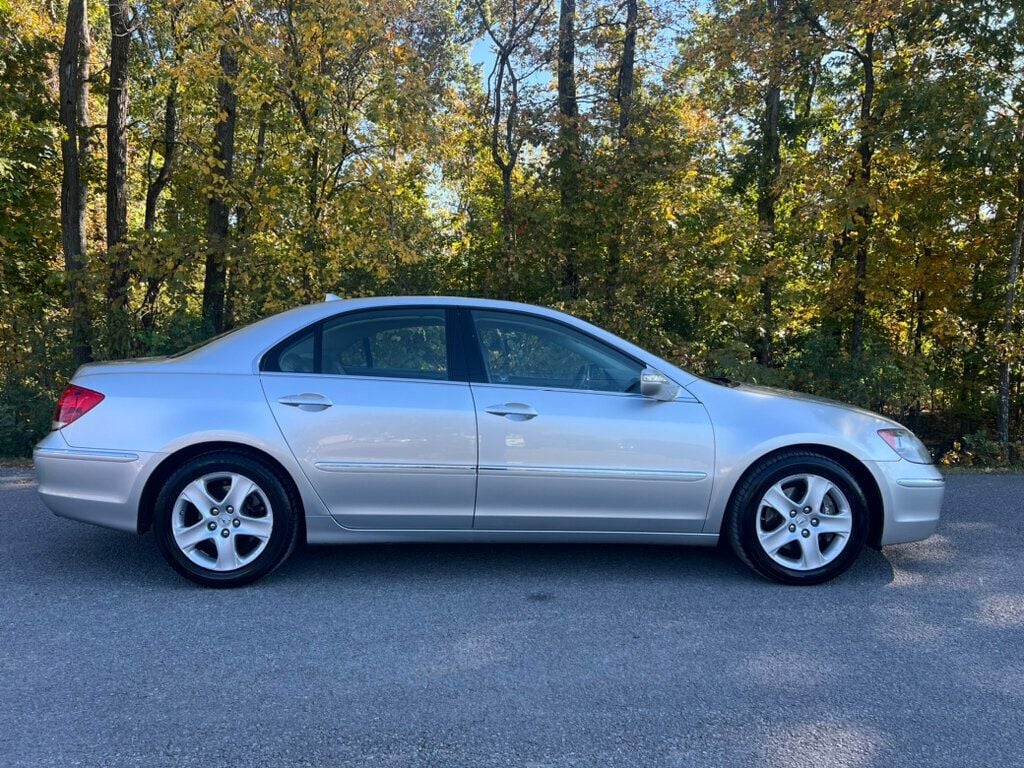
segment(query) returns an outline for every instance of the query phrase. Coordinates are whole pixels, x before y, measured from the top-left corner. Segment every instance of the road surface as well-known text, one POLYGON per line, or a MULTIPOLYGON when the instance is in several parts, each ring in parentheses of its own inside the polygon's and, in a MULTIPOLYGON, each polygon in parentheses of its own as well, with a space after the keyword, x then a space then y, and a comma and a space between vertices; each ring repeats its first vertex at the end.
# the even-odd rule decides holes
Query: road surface
POLYGON ((750 766, 1024 766, 1024 477, 953 476, 939 532, 926 542, 866 552, 853 570, 832 584, 811 588, 780 587, 752 576, 725 551, 637 546, 400 545, 302 549, 270 578, 240 591, 210 591, 186 583, 163 564, 151 535, 142 538, 55 518, 36 499, 30 470, 0 471, 0 766, 284 766, 750 766))

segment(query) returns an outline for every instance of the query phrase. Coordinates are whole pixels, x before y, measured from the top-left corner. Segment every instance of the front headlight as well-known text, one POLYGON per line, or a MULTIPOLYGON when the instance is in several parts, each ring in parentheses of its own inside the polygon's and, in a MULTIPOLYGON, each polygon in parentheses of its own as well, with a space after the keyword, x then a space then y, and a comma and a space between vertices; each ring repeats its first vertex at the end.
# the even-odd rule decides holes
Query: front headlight
POLYGON ((911 431, 904 428, 879 429, 878 434, 898 456, 910 462, 922 464, 931 464, 933 460, 930 453, 926 447, 911 431))

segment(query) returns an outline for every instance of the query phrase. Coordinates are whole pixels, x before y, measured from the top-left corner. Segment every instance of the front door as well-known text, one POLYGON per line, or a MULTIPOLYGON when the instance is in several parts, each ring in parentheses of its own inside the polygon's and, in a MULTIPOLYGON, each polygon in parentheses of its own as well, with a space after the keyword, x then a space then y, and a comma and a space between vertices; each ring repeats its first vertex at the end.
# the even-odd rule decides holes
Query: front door
POLYGON ((472 526, 476 479, 477 435, 472 396, 467 382, 455 380, 448 316, 453 310, 413 307, 351 312, 322 322, 282 344, 268 355, 261 377, 267 400, 287 442, 310 481, 336 520, 346 527, 364 529, 466 529, 472 526))
POLYGON ((467 309, 466 335, 478 382, 472 384, 479 429, 479 474, 474 528, 488 530, 701 532, 705 521, 712 482, 714 443, 710 420, 703 406, 685 394, 675 401, 658 402, 638 394, 642 363, 601 341, 555 320, 518 312, 467 309))

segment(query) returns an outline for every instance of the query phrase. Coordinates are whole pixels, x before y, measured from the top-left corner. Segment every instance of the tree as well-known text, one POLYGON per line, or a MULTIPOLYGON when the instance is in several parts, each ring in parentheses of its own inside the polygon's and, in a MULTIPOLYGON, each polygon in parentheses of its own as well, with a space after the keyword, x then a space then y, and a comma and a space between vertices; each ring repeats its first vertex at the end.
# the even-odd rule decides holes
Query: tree
MULTIPOLYGON (((144 95, 153 101, 153 128, 146 127, 147 147, 142 175, 144 179, 143 234, 135 249, 136 261, 133 267, 142 280, 144 287, 140 316, 140 328, 143 345, 150 344, 156 328, 160 293, 166 281, 180 266, 183 259, 180 255, 161 259, 157 242, 158 213, 162 198, 170 185, 181 152, 180 97, 180 55, 184 46, 181 26, 182 6, 174 5, 165 14, 138 12, 136 24, 144 56, 143 75, 144 95)), ((190 29, 186 35, 195 42, 197 35, 190 29)))
POLYGON ((61 223, 67 282, 73 359, 77 365, 91 360, 91 316, 84 274, 87 255, 87 219, 88 191, 83 171, 90 152, 88 91, 90 46, 91 42, 87 15, 86 0, 70 0, 59 66, 60 122, 62 128, 61 149, 63 168, 61 192, 61 223))
POLYGON ((575 63, 576 39, 575 24, 576 0, 561 0, 559 18, 557 68, 558 107, 559 114, 557 166, 559 181, 560 208, 559 213, 559 246, 563 263, 562 289, 571 300, 579 297, 579 279, 577 259, 578 237, 575 226, 578 218, 580 144, 575 63))
MULTIPOLYGON (((625 171, 624 162, 633 144, 630 129, 632 124, 635 95, 636 40, 638 19, 638 0, 626 0, 626 14, 622 47, 616 80, 615 99, 618 111, 616 142, 616 165, 625 171)), ((616 225, 613 229, 608 248, 608 273, 606 277, 606 303, 610 306, 614 301, 619 286, 622 255, 622 226, 616 225)), ((617 209, 624 212, 628 209, 627 200, 617 209)), ((622 173, 623 180, 627 180, 627 173, 622 173)))
POLYGON ((748 311, 755 323, 749 332, 752 355, 761 367, 775 366, 775 338, 786 330, 777 318, 781 289, 785 287, 786 229, 791 222, 779 222, 785 184, 784 167, 792 175, 812 136, 810 121, 821 53, 819 44, 809 35, 799 4, 788 0, 722 0, 713 5, 684 52, 694 60, 690 66, 704 69, 696 75, 709 107, 717 113, 722 125, 735 129, 736 155, 732 160, 731 180, 734 193, 750 200, 754 236, 748 243, 750 250, 745 256, 746 280, 756 287, 757 296, 751 296, 748 311), (803 103, 803 117, 797 116, 797 105, 803 103))
POLYGON ((856 162, 849 171, 846 187, 849 202, 840 233, 832 240, 836 265, 852 253, 854 265, 852 293, 852 322, 850 336, 850 356, 859 361, 864 351, 864 331, 867 308, 867 283, 872 224, 875 215, 877 194, 872 182, 874 160, 879 140, 879 129, 884 116, 887 102, 879 98, 878 67, 885 54, 880 46, 881 30, 888 28, 891 38, 897 30, 892 24, 901 7, 899 0, 882 0, 869 6, 853 8, 844 5, 836 7, 828 6, 829 14, 821 14, 807 2, 800 3, 801 12, 812 32, 836 53, 848 58, 853 68, 859 70, 856 101, 855 144, 856 162))
POLYGON ((780 122, 782 106, 782 84, 785 53, 779 49, 785 46, 785 12, 782 0, 767 0, 765 9, 769 31, 765 58, 767 62, 767 76, 764 83, 763 114, 760 124, 760 150, 757 179, 757 214, 764 252, 764 270, 760 283, 762 302, 762 325, 758 361, 763 367, 772 365, 772 339, 775 325, 773 301, 774 281, 770 273, 777 243, 776 214, 782 166, 780 147, 780 122))
POLYGON ((110 33, 109 76, 106 132, 107 142, 106 191, 106 244, 110 266, 110 277, 107 290, 107 305, 108 338, 111 354, 116 357, 127 357, 131 352, 132 345, 128 320, 129 266, 129 255, 127 251, 128 221, 128 194, 127 189, 128 155, 127 127, 129 103, 128 79, 129 75, 129 52, 132 30, 128 0, 109 0, 110 33))
POLYGON ((345 295, 413 292, 500 295, 569 309, 663 354, 689 370, 819 393, 879 410, 920 430, 932 447, 958 461, 1019 461, 1024 351, 1020 282, 1024 213, 1024 43, 1015 0, 869 0, 719 0, 681 5, 630 0, 381 0, 373 7, 346 0, 108 0, 92 14, 101 27, 89 27, 87 0, 68 2, 66 17, 48 0, 0 1, 0 317, 0 451, 23 450, 48 426, 50 405, 74 366, 93 355, 160 354, 332 291, 345 295), (90 123, 95 109, 108 113, 104 125, 90 123))
MULTIPOLYGON (((1015 326, 1017 285, 1020 273, 1022 242, 1024 238, 1024 99, 1018 99, 1014 147, 1016 159, 1015 205, 1013 235, 1008 264, 1002 324, 1004 343, 1009 344, 1015 326)), ((1010 375, 1012 351, 1007 350, 1002 353, 999 368, 997 426, 998 438, 1002 447, 1004 459, 1009 459, 1011 407, 1010 399, 1011 389, 1010 375)))
POLYGON ((202 307, 204 323, 212 332, 219 333, 225 329, 225 301, 230 222, 229 186, 233 177, 237 104, 235 82, 238 75, 238 61, 232 34, 234 8, 234 0, 222 0, 223 17, 220 26, 220 38, 218 59, 220 70, 217 80, 217 111, 211 155, 210 172, 211 177, 207 211, 207 246, 202 307))
POLYGON ((1006 220, 1012 223, 1012 235, 1008 252, 998 354, 999 360, 999 374, 997 398, 997 433, 1004 461, 1011 458, 1011 430, 1012 410, 1011 393, 1013 368, 1017 367, 1022 354, 1017 299, 1021 265, 1022 242, 1024 238, 1024 32, 1021 28, 1020 8, 1015 6, 1002 9, 1003 13, 993 14, 992 35, 986 41, 991 52, 990 67, 1002 91, 994 94, 995 128, 1010 140, 996 143, 1002 157, 997 166, 1003 172, 1004 183, 1011 191, 1004 206, 1006 220))
MULTIPOLYGON (((516 256, 516 236, 513 206, 513 178, 523 147, 531 133, 538 111, 532 103, 538 89, 534 79, 546 62, 546 56, 538 51, 536 34, 549 20, 550 0, 527 0, 523 6, 520 0, 504 0, 491 6, 484 5, 483 0, 476 0, 480 21, 493 46, 494 62, 487 79, 487 99, 490 113, 488 142, 492 161, 500 173, 502 194, 501 223, 505 278, 504 293, 508 298, 512 293, 516 256)), ((565 79, 567 89, 572 81, 570 73, 562 74, 560 61, 559 83, 565 79)), ((573 100, 567 98, 563 108, 573 110, 573 100)))

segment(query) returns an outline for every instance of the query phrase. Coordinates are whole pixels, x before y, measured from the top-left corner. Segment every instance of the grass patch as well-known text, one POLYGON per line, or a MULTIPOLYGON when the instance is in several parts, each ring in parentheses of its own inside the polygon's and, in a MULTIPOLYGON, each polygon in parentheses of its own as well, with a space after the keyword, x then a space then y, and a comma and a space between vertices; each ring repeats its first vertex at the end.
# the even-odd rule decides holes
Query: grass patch
POLYGON ((33 464, 33 460, 29 457, 13 456, 0 456, 0 468, 10 468, 25 469, 32 468, 33 464))
POLYGON ((994 466, 996 467, 972 466, 953 466, 937 465, 937 467, 942 474, 946 476, 963 475, 1013 475, 1024 474, 1024 465, 994 466))

